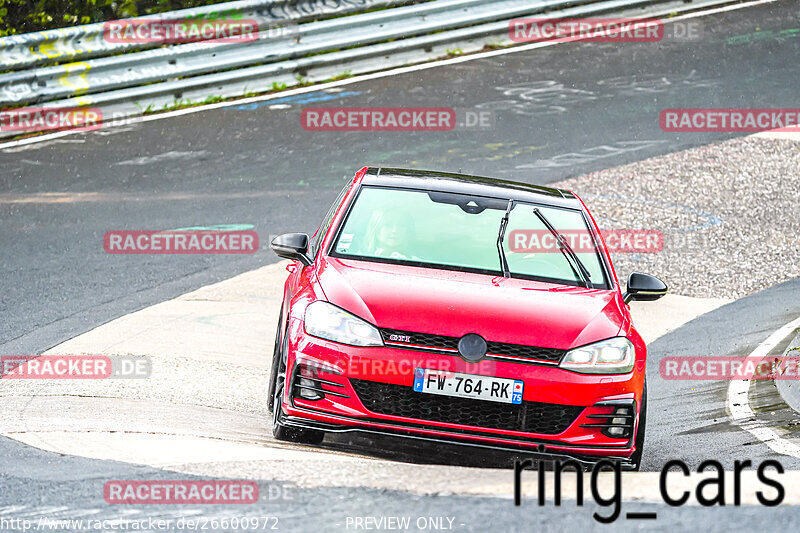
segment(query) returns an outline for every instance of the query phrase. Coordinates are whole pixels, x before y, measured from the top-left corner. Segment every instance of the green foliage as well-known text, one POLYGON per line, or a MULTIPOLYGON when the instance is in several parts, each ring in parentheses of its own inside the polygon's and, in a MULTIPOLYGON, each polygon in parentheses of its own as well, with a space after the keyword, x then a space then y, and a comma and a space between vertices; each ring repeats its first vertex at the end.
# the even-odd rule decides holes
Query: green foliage
MULTIPOLYGON (((224 0, 0 0, 0 37, 5 36, 105 21, 146 15, 187 8, 197 7, 219 3, 224 0)), ((222 18, 224 13, 216 15, 222 18)))
POLYGON ((350 70, 345 70, 344 72, 338 75, 333 76, 330 80, 331 81, 335 81, 349 78, 353 76, 353 75, 350 70))

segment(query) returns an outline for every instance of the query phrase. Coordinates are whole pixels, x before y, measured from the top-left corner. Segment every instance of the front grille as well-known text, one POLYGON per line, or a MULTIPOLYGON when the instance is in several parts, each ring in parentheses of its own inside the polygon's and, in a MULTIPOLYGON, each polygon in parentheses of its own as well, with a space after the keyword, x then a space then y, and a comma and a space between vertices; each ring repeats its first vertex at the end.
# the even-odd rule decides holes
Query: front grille
POLYGON ((380 329, 384 342, 396 342, 406 344, 413 344, 433 348, 439 348, 457 350, 458 346, 459 338, 440 335, 428 334, 389 329, 380 329), (393 339, 394 335, 403 339, 401 340, 393 339))
POLYGON ((555 362, 559 362, 566 351, 558 349, 528 346, 507 343, 491 342, 487 342, 487 352, 492 354, 521 357, 555 362))
POLYGON ((585 407, 531 402, 523 402, 519 405, 414 392, 411 387, 350 378, 350 381, 363 404, 368 410, 380 414, 406 417, 429 421, 450 423, 487 428, 545 434, 558 434, 567 429, 585 407))
MULTIPOLYGON (((457 351, 460 338, 447 336, 388 329, 381 329, 382 339, 386 342, 390 342, 396 345, 405 344, 411 344, 424 348, 451 350, 457 351)), ((556 363, 560 361, 566 350, 487 341, 487 353, 499 356, 508 356, 556 363)))

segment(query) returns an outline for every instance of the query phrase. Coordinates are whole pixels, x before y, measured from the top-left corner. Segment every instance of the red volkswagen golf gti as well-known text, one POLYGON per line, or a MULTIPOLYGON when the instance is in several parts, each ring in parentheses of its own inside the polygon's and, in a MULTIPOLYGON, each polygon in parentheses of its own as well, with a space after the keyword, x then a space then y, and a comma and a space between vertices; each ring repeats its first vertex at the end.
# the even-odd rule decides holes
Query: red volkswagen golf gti
POLYGON ((657 299, 668 291, 663 281, 644 274, 631 274, 625 293, 620 289, 601 233, 581 199, 569 191, 487 178, 435 172, 364 167, 342 191, 313 237, 298 232, 275 237, 270 247, 280 256, 291 260, 277 332, 269 390, 275 438, 317 444, 327 432, 361 431, 574 458, 588 463, 602 459, 618 460, 627 468, 638 468, 641 461, 647 397, 645 380, 646 346, 631 322, 627 301, 657 299))

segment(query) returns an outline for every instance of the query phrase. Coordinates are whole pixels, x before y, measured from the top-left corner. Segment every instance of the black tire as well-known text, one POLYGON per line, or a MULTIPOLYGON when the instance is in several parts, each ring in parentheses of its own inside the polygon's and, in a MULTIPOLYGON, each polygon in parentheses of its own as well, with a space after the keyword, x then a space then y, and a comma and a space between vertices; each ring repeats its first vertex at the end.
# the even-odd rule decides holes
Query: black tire
POLYGON ((320 444, 324 438, 324 431, 285 426, 281 423, 281 419, 284 414, 281 405, 285 384, 286 359, 288 348, 288 337, 281 330, 282 319, 279 319, 275 350, 273 357, 272 373, 270 377, 269 394, 270 403, 269 410, 272 415, 272 430, 275 440, 311 444, 320 444))
MULTIPOLYGON (((280 416, 273 416, 273 435, 276 440, 290 442, 309 444, 320 444, 324 439, 324 431, 286 426, 280 423, 280 416)), ((283 410, 279 405, 274 408, 282 416, 283 410)), ((282 385, 280 390, 275 392, 282 394, 282 385)))
POLYGON ((639 419, 639 422, 634 443, 636 449, 634 453, 630 458, 632 470, 639 471, 640 469, 643 453, 646 425, 647 395, 647 384, 645 380, 642 397, 642 402, 639 419))
POLYGON ((273 356, 269 381, 267 399, 268 397, 268 409, 270 413, 274 413, 274 404, 273 399, 275 395, 276 379, 280 362, 282 332, 283 304, 279 312, 279 316, 275 338, 273 356))

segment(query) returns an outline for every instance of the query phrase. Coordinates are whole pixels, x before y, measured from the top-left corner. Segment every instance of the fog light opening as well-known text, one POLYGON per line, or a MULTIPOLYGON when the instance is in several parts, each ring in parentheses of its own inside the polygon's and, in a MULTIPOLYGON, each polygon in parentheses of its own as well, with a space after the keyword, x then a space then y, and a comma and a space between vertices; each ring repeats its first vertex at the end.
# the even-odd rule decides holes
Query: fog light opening
POLYGON ((317 368, 300 363, 298 369, 298 378, 295 385, 295 396, 303 400, 316 401, 326 398, 321 383, 317 380, 318 376, 317 368))
POLYGON ((630 437, 633 424, 633 419, 632 408, 628 406, 619 406, 614 409, 613 417, 610 417, 610 425, 604 429, 607 436, 618 438, 626 438, 630 437))
POLYGON ((589 419, 596 420, 596 423, 585 424, 581 424, 581 427, 588 428, 592 428, 599 431, 602 435, 617 439, 628 439, 632 436, 635 416, 635 406, 632 402, 622 405, 618 405, 617 400, 612 402, 602 402, 594 405, 597 408, 603 408, 606 412, 586 415, 589 419), (608 412, 609 407, 614 410, 608 412))

